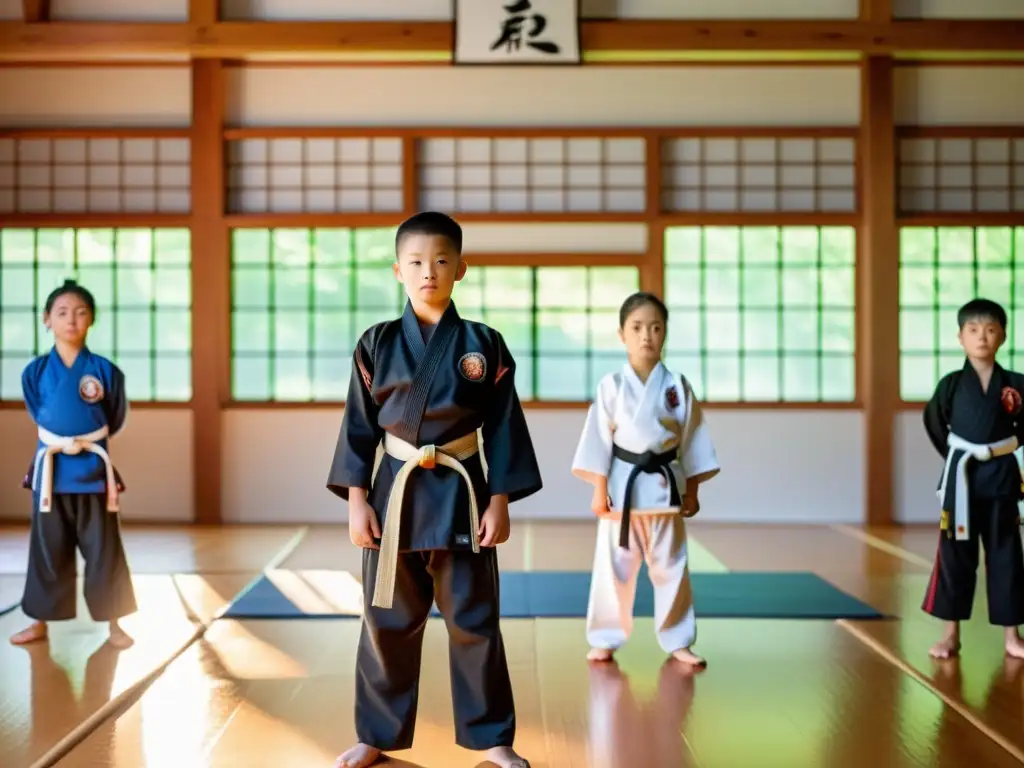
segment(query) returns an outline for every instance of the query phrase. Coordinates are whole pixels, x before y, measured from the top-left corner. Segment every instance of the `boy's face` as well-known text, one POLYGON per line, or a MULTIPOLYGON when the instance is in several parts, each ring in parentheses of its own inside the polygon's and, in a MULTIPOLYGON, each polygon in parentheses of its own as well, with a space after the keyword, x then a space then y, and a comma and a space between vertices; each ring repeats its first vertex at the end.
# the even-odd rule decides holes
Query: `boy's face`
POLYGON ((643 304, 628 314, 624 327, 618 332, 626 348, 628 356, 631 362, 652 365, 660 359, 666 332, 664 321, 658 309, 650 304, 643 304))
POLYGON ((92 314, 88 306, 76 293, 66 293, 56 299, 49 313, 43 316, 45 325, 52 330, 56 339, 73 344, 84 344, 87 332, 92 323, 92 314))
POLYGON ((963 326, 958 335, 960 342, 968 357, 973 359, 990 360, 994 359, 999 348, 1005 339, 1004 331, 1000 324, 993 318, 985 316, 970 318, 963 326))
POLYGON ((404 284, 407 295, 412 303, 431 306, 445 306, 450 300, 455 282, 460 281, 465 273, 467 264, 462 260, 450 240, 444 236, 414 233, 404 236, 399 244, 396 261, 392 266, 396 279, 404 284))

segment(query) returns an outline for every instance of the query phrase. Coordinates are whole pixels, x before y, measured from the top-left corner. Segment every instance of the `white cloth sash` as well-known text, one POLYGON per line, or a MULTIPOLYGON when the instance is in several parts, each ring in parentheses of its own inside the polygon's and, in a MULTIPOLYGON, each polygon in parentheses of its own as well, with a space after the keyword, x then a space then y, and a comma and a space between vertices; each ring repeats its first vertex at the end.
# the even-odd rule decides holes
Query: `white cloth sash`
POLYGON ((954 453, 958 451, 964 452, 957 462, 955 469, 955 501, 953 513, 953 522, 956 540, 969 540, 969 492, 967 474, 967 465, 970 460, 984 462, 997 457, 1012 454, 1019 446, 1017 438, 1013 436, 990 444, 977 444, 968 441, 951 432, 947 441, 949 449, 939 488, 937 494, 941 504, 945 502, 948 481, 951 471, 954 453))
POLYGON ((106 425, 88 434, 68 437, 57 435, 41 427, 38 428, 38 438, 46 447, 38 451, 33 469, 33 484, 39 474, 40 512, 50 512, 52 508, 54 458, 55 454, 76 455, 84 451, 90 452, 99 456, 105 464, 107 492, 107 512, 119 512, 119 498, 115 473, 109 454, 98 442, 108 437, 109 429, 106 425), (41 475, 38 469, 40 461, 42 465, 41 475))
POLYGON ((392 608, 397 568, 398 550, 404 497, 411 472, 417 468, 432 470, 439 465, 456 471, 468 487, 470 508, 470 535, 472 552, 479 553, 479 512, 471 477, 462 462, 480 452, 478 435, 475 431, 441 446, 427 445, 419 447, 412 445, 390 433, 385 433, 384 446, 385 452, 403 463, 392 483, 387 503, 384 526, 382 533, 372 605, 388 609, 392 608))

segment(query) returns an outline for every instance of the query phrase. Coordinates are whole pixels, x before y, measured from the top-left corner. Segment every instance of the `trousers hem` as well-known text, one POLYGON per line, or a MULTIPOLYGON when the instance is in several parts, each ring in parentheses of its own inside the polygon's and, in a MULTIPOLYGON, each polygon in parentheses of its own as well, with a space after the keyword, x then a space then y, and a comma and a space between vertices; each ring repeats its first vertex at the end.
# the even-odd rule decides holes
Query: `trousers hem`
POLYGON ((52 613, 43 611, 35 611, 27 608, 22 604, 20 607, 23 613, 29 618, 43 622, 52 622, 73 620, 77 618, 77 612, 75 611, 69 613, 65 612, 56 612, 52 613))
POLYGON ((504 739, 500 739, 484 744, 469 741, 456 738, 456 745, 471 751, 484 751, 498 747, 502 747, 513 748, 514 738, 504 739))

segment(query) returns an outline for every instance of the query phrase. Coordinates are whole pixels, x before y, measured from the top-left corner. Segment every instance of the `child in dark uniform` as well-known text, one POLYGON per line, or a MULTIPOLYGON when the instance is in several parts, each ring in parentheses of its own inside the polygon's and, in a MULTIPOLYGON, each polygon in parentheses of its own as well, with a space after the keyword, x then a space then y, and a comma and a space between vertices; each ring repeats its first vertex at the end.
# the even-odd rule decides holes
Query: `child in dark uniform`
POLYGON ((423 631, 434 600, 445 618, 450 636, 451 685, 458 745, 486 753, 486 759, 502 768, 529 768, 513 749, 516 726, 511 685, 499 622, 498 563, 495 547, 510 536, 508 504, 541 490, 542 483, 528 428, 514 385, 515 364, 500 333, 486 325, 461 319, 451 299, 454 284, 465 275, 461 227, 442 213, 423 213, 409 219, 397 231, 394 273, 407 292, 408 302, 402 318, 370 327, 357 342, 347 402, 327 488, 349 502, 350 539, 363 550, 364 617, 356 661, 356 729, 359 743, 338 758, 337 768, 364 768, 378 762, 382 753, 411 747, 416 716, 423 631), (376 450, 383 441, 384 455, 374 477, 376 450))
POLYGON ((1021 412, 1024 375, 1004 369, 994 359, 1006 336, 1007 314, 997 302, 976 298, 962 307, 958 313, 959 339, 967 357, 963 368, 943 376, 924 412, 924 426, 933 445, 946 460, 939 488, 942 511, 941 530, 936 560, 923 604, 924 611, 947 622, 943 638, 929 650, 935 658, 950 658, 960 651, 959 622, 970 618, 975 589, 980 539, 985 549, 989 621, 1004 628, 1006 654, 1024 659, 1024 644, 1017 628, 1024 623, 1024 555, 1021 543, 1018 503, 1022 496, 1022 475, 1014 452, 1024 441, 1024 416, 1021 412))

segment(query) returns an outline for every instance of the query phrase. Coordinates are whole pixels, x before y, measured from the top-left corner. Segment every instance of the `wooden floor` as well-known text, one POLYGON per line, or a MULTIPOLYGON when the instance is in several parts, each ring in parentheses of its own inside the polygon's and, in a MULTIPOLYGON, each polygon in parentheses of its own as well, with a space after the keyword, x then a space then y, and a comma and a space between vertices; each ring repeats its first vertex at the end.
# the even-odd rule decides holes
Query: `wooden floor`
MULTIPOLYGON (((588 666, 582 620, 505 620, 503 625, 518 711, 518 747, 536 768, 678 768, 881 768, 911 766, 994 768, 1024 764, 1024 664, 1004 660, 1000 630, 989 626, 981 587, 974 621, 966 628, 962 661, 937 663, 926 654, 940 626, 919 610, 937 535, 935 528, 871 530, 835 527, 718 526, 695 522, 691 528, 693 570, 810 570, 898 619, 872 622, 701 620, 697 649, 709 659, 709 670, 694 677, 664 659, 653 638, 651 619, 640 620, 618 666, 588 666)), ((24 649, 0 644, 0 765, 140 768, 329 767, 337 753, 353 740, 354 659, 358 621, 215 621, 217 612, 265 567, 358 571, 358 556, 342 527, 126 528, 125 535, 141 608, 126 624, 138 644, 120 655, 105 645, 103 628, 84 618, 54 626, 49 643, 24 649)), ((481 765, 478 756, 454 746, 444 625, 433 619, 427 629, 416 744, 390 764, 431 768, 466 768, 481 765)), ((590 569, 593 524, 522 523, 500 551, 505 570, 590 569)), ((17 602, 23 581, 26 529, 0 528, 0 610, 17 602)), ((0 617, 0 634, 7 637, 27 621, 16 607, 0 617)))

